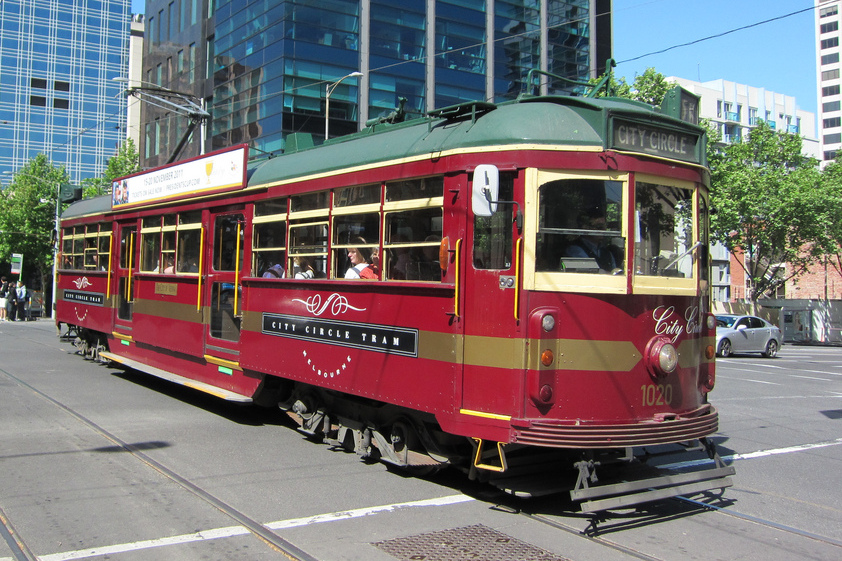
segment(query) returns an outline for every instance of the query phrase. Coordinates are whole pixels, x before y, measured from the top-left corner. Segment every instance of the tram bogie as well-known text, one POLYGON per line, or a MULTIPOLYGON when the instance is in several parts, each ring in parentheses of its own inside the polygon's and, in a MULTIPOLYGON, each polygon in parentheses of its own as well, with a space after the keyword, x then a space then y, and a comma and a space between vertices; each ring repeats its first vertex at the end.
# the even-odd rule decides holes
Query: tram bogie
MULTIPOLYGON (((454 466, 517 494, 535 494, 501 482, 547 464, 557 473, 544 489, 566 487, 589 508, 643 500, 633 485, 605 488, 611 496, 629 495, 599 503, 591 484, 610 458, 646 459, 635 450, 706 440, 719 428, 717 412, 707 399, 715 380, 707 253, 708 174, 704 166, 704 131, 699 127, 622 100, 530 98, 502 105, 476 103, 392 128, 384 125, 319 146, 252 163, 243 145, 115 181, 111 197, 81 201, 63 213, 57 321, 76 332, 81 353, 93 359, 109 360, 234 401, 280 407, 308 437, 418 473, 454 466), (639 139, 670 137, 669 146, 628 144, 623 133, 633 126, 639 139)), ((660 490, 650 497, 729 486, 732 470, 711 453, 713 468, 681 477, 681 485, 669 486, 667 477, 645 483, 660 490)))

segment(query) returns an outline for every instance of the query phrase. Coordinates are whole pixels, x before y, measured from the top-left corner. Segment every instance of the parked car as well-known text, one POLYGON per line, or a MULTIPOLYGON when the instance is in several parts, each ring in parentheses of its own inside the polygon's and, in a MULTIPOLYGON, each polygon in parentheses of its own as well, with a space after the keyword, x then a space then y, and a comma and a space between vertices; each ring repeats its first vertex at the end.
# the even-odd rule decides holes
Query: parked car
POLYGON ((717 356, 726 357, 736 353, 759 353, 768 358, 774 358, 783 343, 781 330, 776 326, 761 318, 755 316, 727 315, 716 315, 716 342, 717 356))

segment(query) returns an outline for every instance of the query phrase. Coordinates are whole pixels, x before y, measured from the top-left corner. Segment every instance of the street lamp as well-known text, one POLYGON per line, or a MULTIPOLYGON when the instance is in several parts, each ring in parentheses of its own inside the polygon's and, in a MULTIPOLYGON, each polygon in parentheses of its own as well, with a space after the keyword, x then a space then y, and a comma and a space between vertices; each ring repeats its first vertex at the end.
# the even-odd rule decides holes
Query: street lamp
POLYGON ((328 83, 326 87, 325 108, 325 112, 326 116, 325 121, 325 141, 327 141, 329 137, 329 100, 332 93, 337 86, 344 80, 348 78, 363 76, 363 73, 357 71, 346 75, 332 83, 328 83))
POLYGON ((174 162, 194 130, 197 124, 201 124, 200 131, 200 154, 205 154, 206 123, 211 115, 206 111, 204 99, 198 97, 192 94, 177 91, 161 86, 140 80, 133 80, 123 77, 114 77, 113 81, 130 84, 136 82, 142 84, 148 84, 148 86, 128 86, 123 93, 127 96, 133 96, 143 101, 166 111, 172 111, 180 115, 188 117, 190 124, 174 150, 167 163, 174 162))
MULTIPOLYGON (((56 238, 53 244, 53 254, 54 262, 53 266, 52 295, 51 297, 52 303, 50 310, 50 317, 55 319, 55 312, 57 296, 57 267, 58 245, 60 237, 60 211, 61 189, 61 183, 59 182, 56 187, 55 224, 55 228, 56 238)), ((7 170, 2 173, 5 175, 20 175, 47 184, 42 178, 28 174, 20 172, 16 174, 11 171, 7 170)))

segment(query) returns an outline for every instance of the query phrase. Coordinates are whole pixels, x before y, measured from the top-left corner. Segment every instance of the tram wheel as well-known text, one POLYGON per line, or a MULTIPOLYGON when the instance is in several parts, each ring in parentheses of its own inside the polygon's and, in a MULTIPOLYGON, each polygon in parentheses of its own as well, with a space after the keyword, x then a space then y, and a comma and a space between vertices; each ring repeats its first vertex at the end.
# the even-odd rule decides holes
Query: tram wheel
POLYGON ((765 350, 763 356, 767 358, 773 358, 777 355, 778 349, 778 345, 777 341, 773 339, 768 342, 765 350))
POLYGON ((729 357, 732 353, 732 347, 731 342, 727 339, 723 339, 720 344, 718 350, 717 354, 721 357, 725 358, 729 357))

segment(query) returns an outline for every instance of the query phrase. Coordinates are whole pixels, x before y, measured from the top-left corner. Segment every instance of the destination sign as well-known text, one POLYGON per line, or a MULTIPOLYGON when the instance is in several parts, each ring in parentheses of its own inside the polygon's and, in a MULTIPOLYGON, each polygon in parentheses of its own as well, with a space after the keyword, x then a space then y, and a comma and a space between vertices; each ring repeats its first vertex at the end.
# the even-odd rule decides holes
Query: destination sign
POLYGON ((414 357, 418 357, 418 330, 414 329, 332 320, 286 315, 263 313, 262 330, 264 334, 311 341, 378 352, 414 357))
POLYGON ((617 149, 646 153, 662 157, 690 162, 699 163, 700 157, 698 153, 699 135, 694 133, 687 133, 665 128, 615 118, 612 122, 613 142, 613 147, 617 149))
POLYGON ((66 301, 76 302, 91 305, 102 306, 104 303, 104 295, 101 293, 96 293, 68 290, 63 290, 63 299, 66 301))

